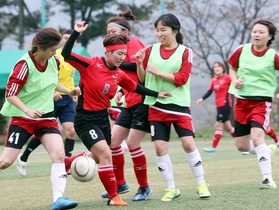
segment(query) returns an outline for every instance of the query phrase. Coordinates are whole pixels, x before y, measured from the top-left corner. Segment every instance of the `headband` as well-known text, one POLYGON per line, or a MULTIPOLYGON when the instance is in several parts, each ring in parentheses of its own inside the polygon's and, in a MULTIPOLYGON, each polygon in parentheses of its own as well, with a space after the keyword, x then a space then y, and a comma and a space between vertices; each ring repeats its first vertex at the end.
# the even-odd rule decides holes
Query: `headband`
POLYGON ((123 29, 128 29, 129 31, 129 29, 117 23, 113 22, 112 22, 107 25, 114 25, 119 27, 123 29))
POLYGON ((123 49, 127 49, 127 45, 125 44, 117 44, 115 45, 109 45, 104 48, 107 50, 116 50, 123 49))

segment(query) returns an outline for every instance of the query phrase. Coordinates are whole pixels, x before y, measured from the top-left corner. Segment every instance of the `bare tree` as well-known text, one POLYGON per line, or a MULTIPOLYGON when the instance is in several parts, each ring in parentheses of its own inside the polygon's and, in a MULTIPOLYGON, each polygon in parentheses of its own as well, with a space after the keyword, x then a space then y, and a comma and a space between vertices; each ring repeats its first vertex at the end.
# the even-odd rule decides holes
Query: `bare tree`
POLYGON ((209 0, 205 1, 183 0, 179 0, 175 6, 175 10, 179 9, 183 14, 183 28, 186 35, 187 44, 193 48, 195 55, 199 58, 196 67, 213 76, 212 64, 214 60, 218 60, 223 61, 228 68, 227 60, 237 46, 250 41, 250 31, 255 20, 261 18, 269 19, 273 20, 278 17, 278 7, 274 7, 276 2, 272 0, 246 0, 224 1, 209 0), (206 69, 209 71, 204 71, 206 69))

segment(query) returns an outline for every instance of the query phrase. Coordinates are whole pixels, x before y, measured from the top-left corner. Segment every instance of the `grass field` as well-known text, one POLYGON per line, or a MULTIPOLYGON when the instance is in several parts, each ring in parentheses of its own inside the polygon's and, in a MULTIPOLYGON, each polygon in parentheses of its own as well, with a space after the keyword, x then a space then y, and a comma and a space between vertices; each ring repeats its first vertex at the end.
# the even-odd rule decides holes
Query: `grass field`
MULTIPOLYGON (((82 183, 75 181, 70 175, 68 178, 65 196, 80 202, 76 209, 83 210, 103 210, 117 208, 117 209, 150 210, 160 210, 164 209, 169 210, 177 209, 206 210, 243 210, 260 210, 264 209, 275 210, 279 209, 278 198, 279 189, 265 190, 261 190, 258 188, 262 179, 255 155, 249 155, 245 156, 236 150, 232 140, 228 138, 222 140, 219 145, 217 153, 209 154, 202 151, 203 148, 210 145, 210 141, 201 138, 197 138, 196 143, 202 155, 206 181, 210 184, 209 188, 212 195, 210 199, 201 200, 196 193, 195 181, 186 161, 186 157, 182 150, 180 142, 174 139, 170 144, 170 154, 174 165, 176 185, 178 186, 181 192, 181 196, 171 202, 161 202, 160 199, 163 195, 166 187, 156 167, 153 144, 149 140, 145 140, 142 145, 147 156, 149 182, 153 190, 153 193, 148 201, 138 202, 132 202, 131 200, 138 187, 136 183, 129 154, 126 152, 126 179, 130 186, 131 191, 121 197, 128 202, 128 207, 110 207, 106 205, 106 199, 102 199, 100 195, 104 189, 98 177, 87 183, 82 183)), ((41 145, 30 157, 27 177, 21 177, 17 172, 15 163, 8 169, 0 172, 0 210, 11 210, 15 209, 24 210, 40 210, 51 209, 52 192, 50 182, 50 159, 41 145)), ((279 153, 273 157, 273 178, 279 186, 279 153)), ((78 142, 75 147, 75 153, 85 150, 83 144, 78 142)), ((273 143, 272 139, 268 139, 267 143, 273 143)), ((0 155, 4 147, 0 146, 0 155)))

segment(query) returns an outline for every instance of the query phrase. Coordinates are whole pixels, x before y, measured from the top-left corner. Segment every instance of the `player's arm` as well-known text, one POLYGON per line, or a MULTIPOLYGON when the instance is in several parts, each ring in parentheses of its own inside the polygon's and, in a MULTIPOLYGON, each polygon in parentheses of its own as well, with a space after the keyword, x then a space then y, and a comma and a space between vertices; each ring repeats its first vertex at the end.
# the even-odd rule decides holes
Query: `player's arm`
POLYGON ((6 99, 16 107, 26 114, 30 117, 32 118, 36 118, 41 117, 42 113, 42 111, 38 110, 30 110, 21 100, 18 96, 17 96, 26 82, 28 77, 29 71, 25 61, 19 61, 15 66, 13 71, 8 80, 6 88, 6 99))
POLYGON ((133 72, 137 72, 137 64, 136 63, 128 62, 122 62, 120 66, 120 69, 133 72))
POLYGON ((210 89, 202 96, 204 97, 199 98, 196 103, 199 104, 200 104, 214 92, 210 89))
POLYGON ((71 90, 65 87, 65 86, 58 82, 57 86, 55 90, 66 94, 70 96, 77 96, 81 94, 80 88, 78 87, 76 87, 71 90))

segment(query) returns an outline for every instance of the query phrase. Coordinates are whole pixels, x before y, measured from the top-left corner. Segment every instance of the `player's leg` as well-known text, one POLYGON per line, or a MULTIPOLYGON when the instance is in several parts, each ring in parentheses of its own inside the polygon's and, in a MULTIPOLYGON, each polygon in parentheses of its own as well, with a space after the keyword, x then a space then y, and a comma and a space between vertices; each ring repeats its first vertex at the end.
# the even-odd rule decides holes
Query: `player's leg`
POLYGON ((74 128, 74 120, 75 110, 74 103, 71 97, 67 96, 63 96, 62 100, 58 102, 59 101, 55 102, 55 112, 57 117, 58 117, 61 124, 63 128, 63 132, 65 136, 64 143, 64 148, 66 157, 70 157, 72 155, 74 148, 76 134, 74 128))
POLYGON ((251 136, 255 146, 255 152, 257 156, 258 163, 263 177, 263 180, 261 185, 260 188, 277 188, 277 187, 272 177, 272 162, 271 158, 272 150, 265 142, 265 132, 262 127, 259 127, 257 123, 253 122, 252 121, 251 136))
POLYGON ((127 140, 127 144, 129 149, 130 155, 132 159, 134 171, 136 176, 139 187, 136 193, 133 197, 132 201, 143 201, 148 199, 152 192, 151 187, 149 186, 147 174, 147 162, 145 154, 141 146, 141 142, 147 133, 150 132, 150 127, 148 119, 148 106, 143 104, 139 104, 133 112, 133 117, 131 126, 127 140))
MULTIPOLYGON (((7 132, 7 136, 4 149, 0 158, 0 170, 2 170, 8 167, 13 164, 16 159, 19 155, 20 151, 24 145, 31 136, 33 131, 33 127, 32 123, 26 122, 25 121, 25 120, 11 118, 11 122, 7 132)), ((26 175, 26 172, 25 174, 22 175, 26 175)))
POLYGON ((80 114, 76 116, 75 127, 77 134, 83 143, 93 156, 93 157, 97 164, 99 161, 98 174, 100 179, 105 189, 108 193, 108 205, 117 206, 125 206, 128 204, 122 200, 117 191, 117 185, 112 163, 112 155, 109 146, 111 143, 111 133, 110 124, 108 118, 104 116, 108 114, 104 111, 105 112, 100 112, 91 117, 90 115, 86 114, 80 114), (85 116, 90 123, 83 124, 85 116))
POLYGON ((41 141, 44 146, 46 149, 50 157, 52 162, 51 173, 51 181, 53 193, 53 198, 52 209, 61 209, 72 208, 77 207, 78 203, 77 201, 69 200, 63 196, 66 187, 66 183, 67 175, 65 169, 64 159, 65 155, 63 147, 64 147, 62 138, 60 134, 56 133, 46 133, 41 137, 41 141))
POLYGON ((65 122, 63 123, 62 124, 63 130, 65 137, 64 144, 64 148, 66 157, 71 157, 73 153, 75 141, 75 133, 74 126, 73 122, 65 122))
MULTIPOLYGON (((117 117, 116 121, 112 127, 111 134, 111 143, 110 147, 112 154, 112 159, 114 171, 117 182, 117 189, 119 194, 121 194, 126 193, 130 191, 129 185, 126 182, 124 173, 125 159, 124 155, 124 151, 121 145, 121 144, 125 138, 126 139, 129 133, 130 128, 132 120, 133 114, 131 109, 123 108, 120 113, 117 117)), ((108 195, 107 192, 103 192, 101 196, 106 199, 108 195)))
POLYGON ((33 136, 32 136, 23 153, 18 155, 17 160, 17 169, 20 175, 22 176, 26 176, 27 174, 27 161, 29 157, 29 156, 41 143, 39 139, 37 139, 33 136))
POLYGON ((183 148, 186 154, 186 158, 190 168, 195 178, 196 183, 197 187, 197 192, 200 198, 209 198, 211 195, 210 191, 209 193, 207 182, 206 184, 204 176, 204 171, 202 159, 200 153, 197 148, 194 141, 194 130, 191 117, 186 116, 185 117, 181 117, 178 121, 174 123, 174 127, 177 133, 181 140, 183 148))
POLYGON ((273 127, 269 126, 265 131, 268 136, 269 136, 273 139, 279 149, 279 140, 278 142, 279 139, 273 127))
POLYGON ((235 129, 234 128, 231 124, 230 120, 228 120, 224 122, 224 128, 233 138, 234 136, 235 129))
POLYGON ((150 131, 151 133, 151 137, 155 147, 156 154, 156 158, 157 166, 162 177, 167 186, 167 188, 165 194, 160 200, 166 202, 171 201, 180 196, 180 192, 177 186, 175 185, 173 169, 173 165, 170 157, 168 153, 168 145, 170 136, 171 124, 169 123, 159 122, 155 121, 151 121, 150 123, 151 127, 150 131))
POLYGON ((205 152, 216 152, 216 149, 222 137, 223 133, 223 123, 221 122, 216 121, 215 123, 215 127, 213 128, 215 128, 214 135, 212 140, 211 147, 205 148, 204 149, 205 152))

